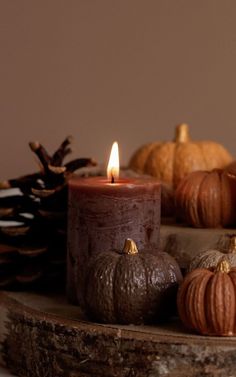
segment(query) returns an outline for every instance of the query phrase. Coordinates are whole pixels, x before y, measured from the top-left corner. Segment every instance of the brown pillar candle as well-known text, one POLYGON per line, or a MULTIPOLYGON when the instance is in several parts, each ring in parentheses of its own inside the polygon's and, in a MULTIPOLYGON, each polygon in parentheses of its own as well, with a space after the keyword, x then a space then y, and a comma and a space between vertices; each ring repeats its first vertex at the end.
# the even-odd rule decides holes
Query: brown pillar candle
POLYGON ((68 236, 68 252, 67 287, 68 297, 71 301, 83 304, 83 284, 89 257, 93 254, 111 250, 118 251, 122 251, 125 238, 132 238, 136 243, 140 251, 147 251, 155 254, 158 250, 159 240, 160 216, 160 184, 154 179, 149 178, 145 179, 119 179, 119 158, 118 145, 115 141, 113 145, 107 169, 107 178, 99 177, 88 178, 86 179, 76 178, 72 179, 69 183, 68 236))
POLYGON ((136 243, 140 252, 151 252, 155 254, 158 252, 159 240, 160 218, 160 183, 151 178, 143 179, 120 179, 111 184, 111 179, 100 177, 93 177, 91 178, 73 178, 69 183, 68 237, 68 262, 67 291, 70 301, 82 303, 82 289, 84 277, 86 273, 86 266, 90 256, 92 254, 110 250, 122 250, 125 238, 132 238, 136 243))

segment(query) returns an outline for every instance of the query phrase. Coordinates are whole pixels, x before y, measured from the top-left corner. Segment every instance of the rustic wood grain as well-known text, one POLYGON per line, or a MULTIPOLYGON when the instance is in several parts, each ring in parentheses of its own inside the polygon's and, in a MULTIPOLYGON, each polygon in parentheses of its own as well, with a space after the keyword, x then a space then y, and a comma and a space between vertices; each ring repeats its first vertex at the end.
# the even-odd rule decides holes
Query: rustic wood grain
POLYGON ((2 292, 0 296, 1 316, 1 355, 6 365, 18 376, 37 377, 81 377, 158 377, 162 376, 211 377, 235 376, 236 360, 236 338, 218 338, 198 336, 187 333, 175 319, 170 323, 157 326, 130 326, 102 325, 86 321, 78 307, 68 305, 63 297, 48 297, 26 293, 10 293, 2 292))
MULTIPOLYGON (((160 377, 181 377, 216 377, 235 376, 236 364, 236 338, 218 338, 204 337, 187 333, 177 321, 155 327, 114 326, 94 324, 87 321, 79 307, 68 305, 64 296, 46 296, 33 293, 12 293, 1 292, 0 297, 0 341, 1 345, 0 362, 8 366, 12 372, 23 377, 89 377, 160 377)), ((231 237, 236 231, 232 229, 196 229, 170 223, 161 226, 161 248, 168 252, 178 260, 182 268, 186 268, 191 258, 200 251, 212 248, 227 249, 231 237)))

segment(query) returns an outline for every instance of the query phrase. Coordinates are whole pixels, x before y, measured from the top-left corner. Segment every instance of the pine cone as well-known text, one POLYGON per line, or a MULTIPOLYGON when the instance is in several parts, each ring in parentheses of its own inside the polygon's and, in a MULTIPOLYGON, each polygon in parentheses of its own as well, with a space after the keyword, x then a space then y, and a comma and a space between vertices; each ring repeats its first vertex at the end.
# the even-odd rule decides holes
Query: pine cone
POLYGON ((13 287, 13 288, 37 286, 41 288, 45 285, 49 288, 63 286, 65 282, 66 264, 66 237, 67 215, 67 197, 68 181, 75 171, 83 167, 95 165, 91 158, 79 158, 63 164, 64 159, 71 151, 71 138, 67 137, 53 155, 49 155, 44 147, 37 142, 29 143, 31 149, 38 157, 42 169, 38 172, 0 183, 0 191, 4 190, 4 196, 0 196, 0 288, 13 287))

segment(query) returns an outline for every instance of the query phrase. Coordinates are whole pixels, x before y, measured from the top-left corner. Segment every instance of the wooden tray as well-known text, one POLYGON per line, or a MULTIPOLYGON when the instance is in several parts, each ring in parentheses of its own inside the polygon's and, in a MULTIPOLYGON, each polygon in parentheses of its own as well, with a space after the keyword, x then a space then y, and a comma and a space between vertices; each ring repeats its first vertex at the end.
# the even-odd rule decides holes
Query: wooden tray
POLYGON ((42 377, 88 377, 157 377, 161 376, 208 377, 235 376, 236 364, 236 338, 205 337, 191 334, 185 331, 177 319, 168 324, 156 326, 130 326, 104 325, 88 322, 81 312, 80 308, 66 303, 65 297, 59 296, 48 297, 38 294, 1 292, 0 297, 0 306, 1 310, 0 323, 1 359, 17 376, 42 377))
MULTIPOLYGON (((0 324, 1 362, 6 364, 14 373, 20 376, 39 377, 84 377, 88 376, 97 377, 157 377, 161 376, 186 377, 215 377, 236 376, 236 338, 218 338, 204 337, 187 333, 177 320, 158 326, 126 326, 102 325, 88 322, 79 308, 68 304, 64 296, 56 295, 47 296, 34 293, 20 293, 0 292, 0 324)), ((190 259, 200 251, 210 248, 227 249, 231 237, 236 231, 231 229, 198 229, 188 228, 180 225, 166 224, 161 226, 160 241, 162 250, 167 251, 177 259, 183 270, 187 267, 190 259)))

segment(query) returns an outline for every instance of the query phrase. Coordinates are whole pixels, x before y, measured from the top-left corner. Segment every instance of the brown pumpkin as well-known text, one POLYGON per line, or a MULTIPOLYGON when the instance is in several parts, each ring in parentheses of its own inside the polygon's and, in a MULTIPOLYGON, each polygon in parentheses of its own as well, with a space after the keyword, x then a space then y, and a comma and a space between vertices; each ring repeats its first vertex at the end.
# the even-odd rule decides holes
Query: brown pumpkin
POLYGON ((189 273, 184 279, 179 289, 177 299, 177 304, 179 315, 184 325, 188 328, 204 335, 223 336, 232 336, 236 335, 236 268, 231 268, 229 263, 225 260, 221 260, 214 271, 207 269, 196 269, 189 273))
POLYGON ((225 169, 231 178, 232 178, 236 179, 236 162, 234 159, 230 164, 225 167, 225 169))
POLYGON ((135 171, 151 175, 175 187, 188 174, 193 171, 200 170, 211 170, 215 168, 223 168, 232 161, 232 157, 226 149, 221 144, 211 141, 191 141, 189 134, 188 124, 181 124, 176 127, 176 133, 174 141, 166 142, 158 142, 150 143, 140 147, 131 158, 129 165, 129 167, 135 171))
POLYGON ((236 236, 234 236, 230 238, 230 240, 229 245, 227 250, 223 251, 225 252, 215 249, 210 249, 202 252, 195 256, 190 262, 189 269, 187 270, 191 271, 197 268, 215 268, 221 260, 225 260, 230 263, 231 267, 236 267, 236 236))
POLYGON ((227 172, 221 169, 215 169, 209 172, 203 171, 192 172, 180 182, 175 192, 175 198, 176 212, 178 217, 194 227, 212 228, 228 226, 236 222, 236 180, 232 179, 228 176, 227 172))
POLYGON ((119 252, 110 251, 101 253, 91 257, 87 272, 87 278, 84 290, 84 309, 88 316, 93 320, 105 323, 137 324, 151 322, 164 318, 171 314, 176 300, 178 282, 182 281, 182 276, 178 264, 171 256, 166 253, 160 252, 156 256, 144 252, 139 254, 135 242, 127 238, 123 251, 119 252))

